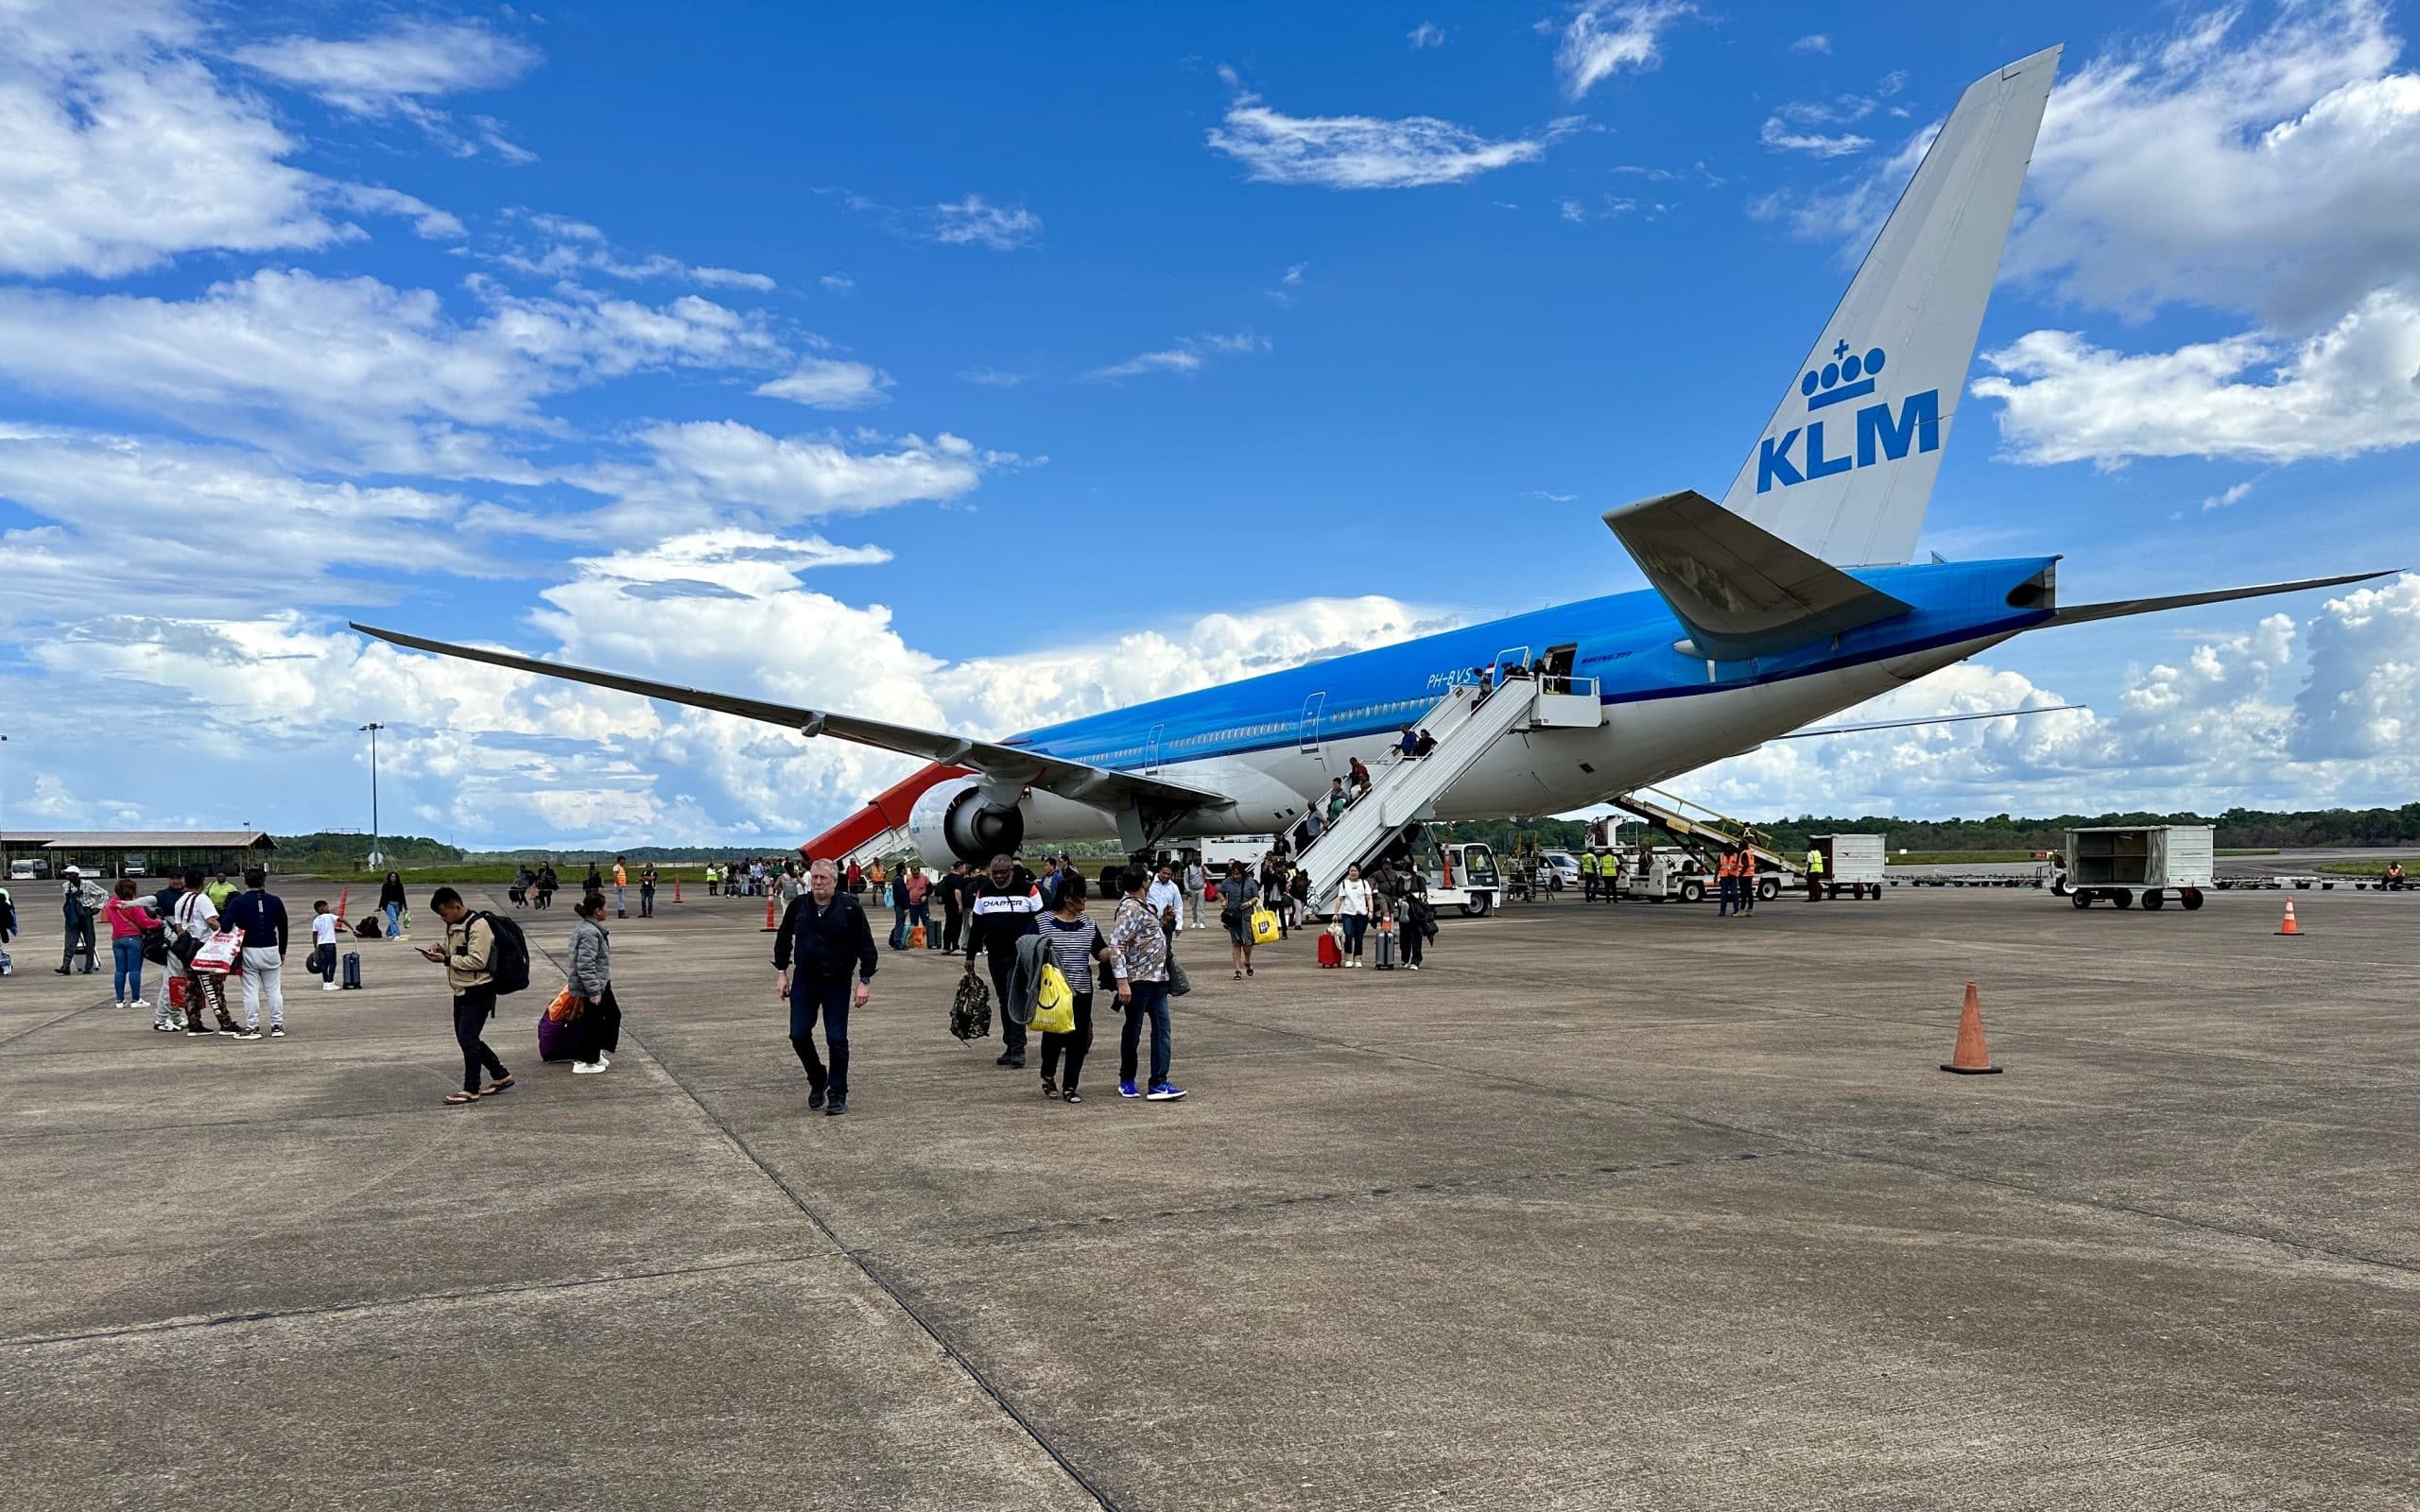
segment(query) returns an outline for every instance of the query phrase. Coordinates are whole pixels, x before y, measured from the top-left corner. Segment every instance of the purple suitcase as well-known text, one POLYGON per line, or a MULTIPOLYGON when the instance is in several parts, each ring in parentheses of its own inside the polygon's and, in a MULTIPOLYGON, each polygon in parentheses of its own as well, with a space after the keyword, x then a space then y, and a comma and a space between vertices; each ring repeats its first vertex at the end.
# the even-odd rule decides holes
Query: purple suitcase
POLYGON ((577 1020, 554 1022, 542 1007, 538 1022, 538 1041, 541 1059, 544 1062, 565 1061, 575 1058, 579 1024, 577 1020))

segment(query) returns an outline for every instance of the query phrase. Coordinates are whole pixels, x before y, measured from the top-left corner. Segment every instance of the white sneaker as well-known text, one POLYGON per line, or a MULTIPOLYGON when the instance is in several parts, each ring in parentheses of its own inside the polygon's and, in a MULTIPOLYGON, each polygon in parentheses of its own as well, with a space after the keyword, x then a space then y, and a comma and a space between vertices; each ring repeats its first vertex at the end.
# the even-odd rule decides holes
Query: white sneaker
POLYGON ((148 1002, 139 998, 130 1002, 128 1006, 138 1009, 147 1009, 153 1005, 148 1002))
POLYGON ((332 982, 323 983, 322 990, 331 992, 339 990, 338 984, 332 982))
POLYGON ((1420 964, 1412 963, 1408 966, 1408 970, 1414 971, 1421 970, 1420 964))
POLYGON ((113 1002, 113 1007, 120 1009, 127 1009, 130 1005, 124 1000, 117 1000, 113 1002))
POLYGON ((613 1058, 611 1055, 600 1052, 599 1057, 599 1063, 604 1066, 609 1067, 613 1064, 613 1058))
POLYGON ((601 1074, 608 1069, 607 1064, 601 1060, 596 1063, 575 1063, 572 1069, 574 1074, 601 1074))

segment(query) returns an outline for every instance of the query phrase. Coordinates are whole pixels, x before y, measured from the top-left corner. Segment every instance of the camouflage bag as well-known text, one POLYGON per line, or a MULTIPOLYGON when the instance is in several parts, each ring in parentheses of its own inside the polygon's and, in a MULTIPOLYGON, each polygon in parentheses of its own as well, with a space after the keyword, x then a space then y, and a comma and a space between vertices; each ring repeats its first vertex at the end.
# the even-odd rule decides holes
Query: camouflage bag
POLYGON ((955 996, 950 1013, 949 1033, 962 1041, 990 1037, 992 1022, 992 1005, 988 987, 977 974, 969 973, 962 977, 955 996))

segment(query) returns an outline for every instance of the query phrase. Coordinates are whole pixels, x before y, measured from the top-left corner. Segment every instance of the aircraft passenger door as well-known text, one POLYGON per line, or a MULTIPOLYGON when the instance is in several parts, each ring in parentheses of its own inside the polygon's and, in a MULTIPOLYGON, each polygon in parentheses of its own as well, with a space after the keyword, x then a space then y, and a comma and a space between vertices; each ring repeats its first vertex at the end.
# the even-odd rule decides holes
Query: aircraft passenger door
POLYGON ((1157 774, 1161 765, 1162 740, 1166 727, 1164 723, 1152 726, 1148 737, 1144 754, 1144 771, 1148 774, 1157 774))
POLYGON ((1323 689, 1308 696, 1304 707, 1298 742, 1299 751, 1314 760, 1323 772, 1325 765, 1320 726, 1327 695, 1323 689))

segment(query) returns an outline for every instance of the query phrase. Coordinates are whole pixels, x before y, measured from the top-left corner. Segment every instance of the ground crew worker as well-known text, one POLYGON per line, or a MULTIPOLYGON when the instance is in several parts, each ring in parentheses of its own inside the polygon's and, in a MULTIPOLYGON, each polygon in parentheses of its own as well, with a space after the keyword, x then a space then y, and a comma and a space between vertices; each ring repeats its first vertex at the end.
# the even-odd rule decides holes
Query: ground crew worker
POLYGON ((1583 888, 1583 900, 1589 902, 1597 901, 1599 872, 1599 861, 1594 850, 1583 850, 1579 860, 1583 888))
POLYGON ((1721 851, 1718 864, 1718 918, 1738 911, 1739 883, 1739 852, 1737 845, 1726 845, 1721 851))
POLYGON ((1806 869, 1807 902, 1821 901, 1824 895, 1824 858, 1822 850, 1811 843, 1806 855, 1806 869))

